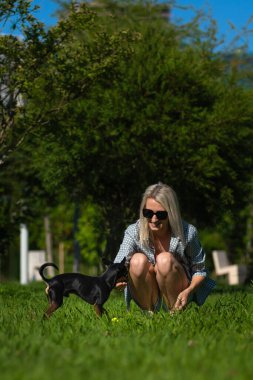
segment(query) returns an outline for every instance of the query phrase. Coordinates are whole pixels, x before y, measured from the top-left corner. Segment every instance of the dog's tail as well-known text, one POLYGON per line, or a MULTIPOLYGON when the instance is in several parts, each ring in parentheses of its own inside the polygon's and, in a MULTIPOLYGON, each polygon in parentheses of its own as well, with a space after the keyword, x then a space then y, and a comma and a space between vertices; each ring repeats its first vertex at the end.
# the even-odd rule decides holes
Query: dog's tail
POLYGON ((39 273, 42 278, 45 282, 47 282, 50 280, 45 277, 43 272, 46 267, 51 266, 57 269, 58 271, 58 267, 53 263, 46 263, 42 265, 39 269, 39 273))

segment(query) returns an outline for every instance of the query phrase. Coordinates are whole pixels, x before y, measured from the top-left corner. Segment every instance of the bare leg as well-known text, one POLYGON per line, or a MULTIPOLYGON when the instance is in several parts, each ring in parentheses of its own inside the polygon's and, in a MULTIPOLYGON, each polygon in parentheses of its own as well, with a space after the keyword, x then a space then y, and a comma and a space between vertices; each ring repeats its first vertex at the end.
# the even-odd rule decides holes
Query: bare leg
POLYGON ((153 265, 150 263, 145 255, 141 253, 137 253, 132 256, 130 263, 129 271, 130 277, 130 287, 132 296, 138 303, 143 310, 154 310, 155 303, 158 301, 159 291, 156 279, 153 265))
POLYGON ((162 252, 157 256, 156 261, 155 269, 156 275, 156 279, 160 290, 168 307, 168 308, 172 310, 176 302, 178 294, 182 291, 189 286, 189 281, 183 268, 180 264, 174 257, 171 253, 167 252, 162 252))

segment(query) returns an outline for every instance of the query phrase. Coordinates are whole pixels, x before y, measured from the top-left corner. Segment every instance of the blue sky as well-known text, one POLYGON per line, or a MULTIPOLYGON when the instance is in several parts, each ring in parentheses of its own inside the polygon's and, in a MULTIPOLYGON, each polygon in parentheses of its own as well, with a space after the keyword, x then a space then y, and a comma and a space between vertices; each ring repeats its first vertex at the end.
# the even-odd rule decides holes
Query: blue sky
MULTIPOLYGON (((210 14, 213 19, 217 22, 218 32, 217 36, 225 40, 224 46, 229 46, 232 40, 237 36, 243 32, 243 29, 251 30, 251 34, 249 33, 243 35, 238 42, 240 44, 247 42, 250 51, 253 51, 253 16, 253 4, 253 0, 179 0, 176 2, 182 6, 188 6, 192 5, 194 8, 204 10, 206 14, 210 14)), ((182 17, 184 21, 188 21, 193 16, 193 12, 190 10, 185 11, 175 10, 172 14, 172 20, 182 17)))
MULTIPOLYGON (((212 18, 216 20, 218 27, 218 37, 225 39, 224 47, 228 46, 233 38, 240 33, 250 20, 250 16, 253 15, 253 0, 176 0, 177 4, 181 6, 192 6, 196 9, 201 9, 210 14, 212 18)), ((59 5, 52 0, 34 0, 34 3, 39 5, 40 9, 37 13, 37 17, 44 23, 49 26, 54 25, 57 21, 57 20, 54 14, 58 6, 59 5)), ((174 9, 171 16, 173 21, 181 19, 184 22, 189 21, 193 14, 192 10, 186 10, 174 9)), ((246 41, 248 42, 250 51, 253 51, 253 35, 246 37, 242 37, 238 44, 242 44, 246 41)), ((249 29, 253 29, 253 17, 251 22, 249 24, 249 29)), ((8 32, 7 28, 0 31, 3 32, 8 32)))

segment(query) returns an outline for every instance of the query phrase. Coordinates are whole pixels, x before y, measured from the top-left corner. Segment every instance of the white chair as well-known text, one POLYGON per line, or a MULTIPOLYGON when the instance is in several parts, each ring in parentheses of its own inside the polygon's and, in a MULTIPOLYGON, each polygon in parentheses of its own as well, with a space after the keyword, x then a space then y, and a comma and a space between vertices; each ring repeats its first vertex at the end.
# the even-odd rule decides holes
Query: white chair
POLYGON ((226 251, 222 250, 213 250, 212 254, 214 265, 216 276, 222 276, 227 275, 228 277, 228 281, 229 285, 233 285, 242 284, 245 282, 247 275, 247 269, 246 265, 242 264, 237 265, 237 264, 233 265, 229 262, 226 251))
POLYGON ((38 270, 41 265, 45 263, 46 259, 46 255, 45 251, 41 250, 37 250, 35 251, 28 251, 28 278, 30 282, 33 281, 42 281, 42 280, 39 274, 38 270))

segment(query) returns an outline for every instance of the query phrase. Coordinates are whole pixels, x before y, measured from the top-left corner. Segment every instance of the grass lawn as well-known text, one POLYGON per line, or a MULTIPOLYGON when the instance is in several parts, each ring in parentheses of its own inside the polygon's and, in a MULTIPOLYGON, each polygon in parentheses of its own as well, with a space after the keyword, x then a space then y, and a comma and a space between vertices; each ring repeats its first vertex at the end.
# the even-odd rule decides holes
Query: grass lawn
POLYGON ((65 300, 63 307, 56 311, 49 321, 42 320, 42 315, 47 306, 47 301, 44 291, 45 287, 44 283, 36 283, 25 286, 5 283, 0 285, 0 374, 1 380, 43 380, 47 379, 62 380, 68 379, 111 380, 178 380, 186 379, 191 380, 217 380, 224 379, 249 380, 253 373, 253 287, 235 288, 219 286, 200 309, 193 303, 187 309, 172 316, 162 311, 151 317, 144 316, 134 304, 130 313, 126 313, 122 294, 114 291, 105 306, 111 318, 104 316, 100 319, 96 317, 92 307, 73 295, 65 300))

